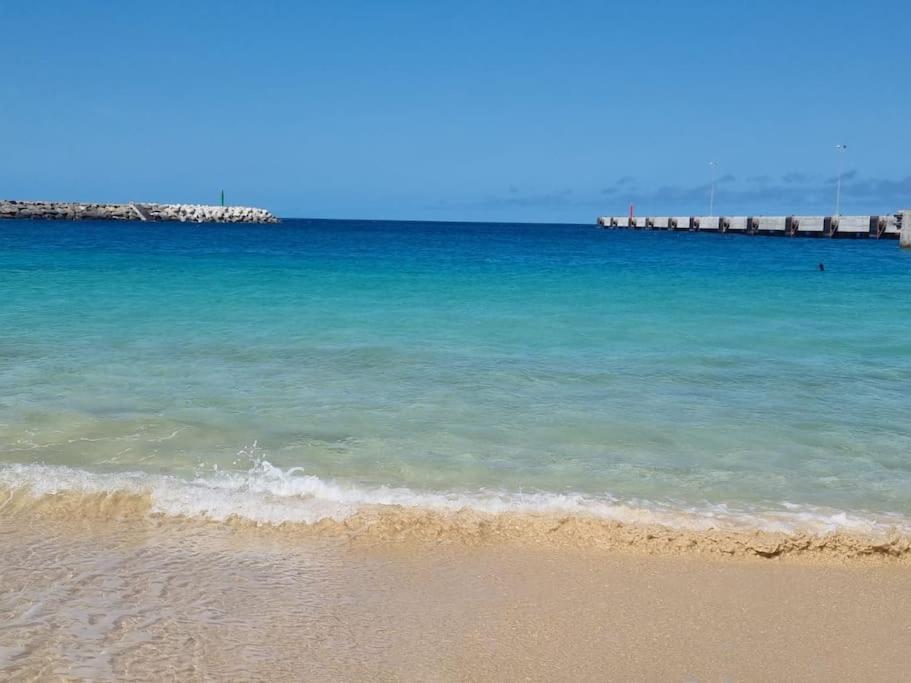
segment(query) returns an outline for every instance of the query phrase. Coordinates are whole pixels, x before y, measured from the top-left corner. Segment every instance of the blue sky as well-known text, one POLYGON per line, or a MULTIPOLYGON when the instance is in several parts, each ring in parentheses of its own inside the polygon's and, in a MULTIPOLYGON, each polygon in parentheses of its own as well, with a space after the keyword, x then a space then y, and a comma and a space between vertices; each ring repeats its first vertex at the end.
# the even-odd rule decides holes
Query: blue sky
POLYGON ((842 213, 880 213, 911 205, 911 3, 815 1, 765 2, 472 2, 350 2, 192 2, 0 1, 0 198, 216 202, 223 187, 229 202, 264 206, 286 216, 457 220, 590 221, 599 213, 624 213, 632 200, 640 213, 699 213, 708 209, 709 159, 718 161, 717 213, 826 213, 834 207, 835 143, 846 143, 842 213))

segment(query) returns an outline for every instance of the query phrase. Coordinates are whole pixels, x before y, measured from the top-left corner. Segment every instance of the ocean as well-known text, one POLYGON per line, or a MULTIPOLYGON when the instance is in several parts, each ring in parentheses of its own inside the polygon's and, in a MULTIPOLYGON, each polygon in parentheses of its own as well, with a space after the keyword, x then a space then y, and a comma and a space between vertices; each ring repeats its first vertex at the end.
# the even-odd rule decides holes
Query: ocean
POLYGON ((272 525, 344 521, 365 507, 481 513, 556 514, 699 529, 874 533, 911 530, 911 260, 893 241, 765 238, 706 234, 596 230, 592 225, 473 224, 366 221, 285 220, 281 225, 211 225, 11 221, 0 224, 0 492, 22 505, 61 495, 144 498, 152 515, 272 525))

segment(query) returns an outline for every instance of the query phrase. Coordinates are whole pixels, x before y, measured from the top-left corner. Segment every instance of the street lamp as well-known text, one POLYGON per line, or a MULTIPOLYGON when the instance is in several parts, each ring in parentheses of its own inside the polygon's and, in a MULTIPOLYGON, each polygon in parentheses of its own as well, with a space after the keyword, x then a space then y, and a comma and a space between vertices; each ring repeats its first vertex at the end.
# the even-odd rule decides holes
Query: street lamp
POLYGON ((847 148, 846 144, 837 144, 835 147, 838 161, 837 168, 838 168, 837 175, 836 194, 835 215, 836 217, 840 216, 840 192, 843 167, 843 161, 844 153, 847 148))
POLYGON ((714 206, 715 184, 715 178, 717 163, 716 161, 708 161, 711 171, 710 198, 710 205, 709 218, 713 217, 714 213, 714 206))

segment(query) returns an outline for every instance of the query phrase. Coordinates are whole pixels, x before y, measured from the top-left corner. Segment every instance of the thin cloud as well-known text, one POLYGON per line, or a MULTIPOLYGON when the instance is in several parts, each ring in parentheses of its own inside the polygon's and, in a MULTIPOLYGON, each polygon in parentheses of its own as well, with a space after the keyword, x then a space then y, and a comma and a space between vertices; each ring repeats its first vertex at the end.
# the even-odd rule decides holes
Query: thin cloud
POLYGON ((574 202, 573 191, 569 189, 560 189, 549 192, 530 194, 511 193, 507 196, 497 196, 489 197, 479 203, 483 206, 495 206, 502 207, 506 206, 523 207, 545 207, 572 206, 574 202))
POLYGON ((792 171, 787 173, 782 176, 782 182, 789 184, 804 184, 810 181, 810 176, 801 172, 792 171))
MULTIPOLYGON (((739 186, 732 181, 719 188, 716 182, 715 209, 723 213, 828 213, 834 210, 835 192, 835 178, 813 180, 804 174, 795 172, 784 175, 791 182, 748 182, 739 186)), ((874 178, 861 178, 855 170, 842 175, 841 193, 843 213, 855 212, 861 215, 891 212, 911 203, 911 176, 898 179, 874 178)), ((652 190, 625 194, 623 199, 636 203, 642 213, 656 213, 704 211, 708 208, 710 185, 705 183, 690 185, 663 185, 652 190)))
MULTIPOLYGON (((841 174, 841 179, 842 183, 855 179, 859 175, 857 170, 851 169, 841 174)), ((835 184, 839 178, 837 176, 833 176, 827 179, 827 183, 831 184, 835 184)))
MULTIPOLYGON (((711 186, 708 182, 693 184, 665 184, 649 190, 626 186, 626 182, 585 193, 563 188, 538 192, 524 192, 513 186, 506 188, 503 193, 473 200, 439 201, 434 207, 486 209, 534 209, 576 215, 585 213, 600 214, 625 214, 629 203, 634 203, 640 215, 688 214, 697 215, 708 211, 711 186)), ((829 214, 834 210, 835 196, 834 181, 793 172, 784 174, 792 182, 774 181, 766 176, 751 177, 740 183, 732 176, 716 182, 713 210, 723 215, 766 214, 829 214)), ((843 213, 861 215, 891 213, 911 203, 911 176, 897 179, 858 177, 857 172, 844 175, 841 190, 841 209, 843 213)))

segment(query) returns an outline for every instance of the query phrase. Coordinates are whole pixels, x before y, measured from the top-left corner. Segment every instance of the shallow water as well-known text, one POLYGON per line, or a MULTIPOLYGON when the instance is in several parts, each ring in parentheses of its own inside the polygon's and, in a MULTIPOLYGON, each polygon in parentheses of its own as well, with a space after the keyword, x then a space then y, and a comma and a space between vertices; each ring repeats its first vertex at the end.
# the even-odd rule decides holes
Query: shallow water
POLYGON ((552 509, 650 521, 860 530, 911 525, 911 334, 911 258, 893 242, 796 239, 597 230, 590 226, 288 221, 278 226, 7 222, 0 229, 0 488, 37 492, 114 490, 151 491, 158 512, 277 522, 343 518, 369 502, 456 509, 466 505, 492 511, 552 509))

